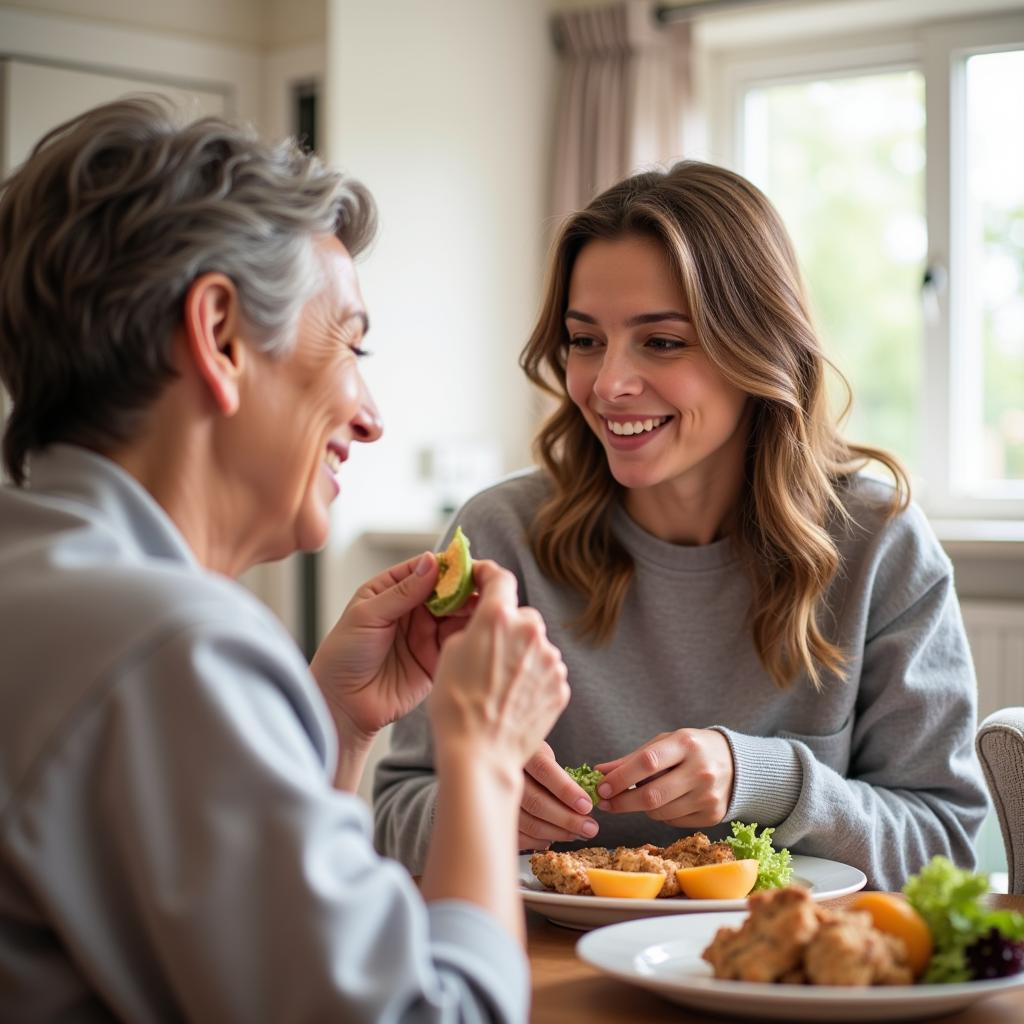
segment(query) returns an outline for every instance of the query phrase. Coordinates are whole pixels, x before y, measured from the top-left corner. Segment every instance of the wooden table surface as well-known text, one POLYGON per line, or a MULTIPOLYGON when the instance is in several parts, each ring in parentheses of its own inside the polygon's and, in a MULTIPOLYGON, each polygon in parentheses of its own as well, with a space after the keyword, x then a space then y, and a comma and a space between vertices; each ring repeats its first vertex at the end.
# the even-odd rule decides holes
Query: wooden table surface
MULTIPOLYGON (((552 924, 532 910, 527 910, 528 947, 533 989, 531 1024, 689 1024, 718 1024, 731 1019, 677 1005, 639 987, 604 975, 575 956, 575 944, 584 933, 552 924)), ((1022 1024, 1024 1020, 1024 989, 984 999, 963 1011, 939 1018, 943 1024, 1022 1024)), ((1024 896, 988 896, 992 906, 1024 910, 1024 896)), ((826 902, 831 906, 841 907, 853 900, 852 896, 826 902)))

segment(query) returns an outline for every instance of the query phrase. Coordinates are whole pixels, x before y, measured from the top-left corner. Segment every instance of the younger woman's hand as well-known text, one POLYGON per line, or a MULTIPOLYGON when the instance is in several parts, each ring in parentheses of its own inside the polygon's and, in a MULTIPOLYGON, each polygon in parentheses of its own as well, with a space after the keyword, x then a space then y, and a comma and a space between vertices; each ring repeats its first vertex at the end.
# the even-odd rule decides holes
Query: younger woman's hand
POLYGON ((631 754, 596 766, 606 777, 598 787, 600 809, 618 813, 643 812, 654 820, 681 828, 709 827, 719 824, 724 818, 730 802, 735 769, 730 746, 724 735, 716 729, 683 729, 659 734, 631 754))
POLYGON ((518 840, 520 850, 546 849, 552 842, 594 838, 598 831, 598 824, 591 816, 592 802, 589 796, 559 765, 549 744, 544 742, 526 764, 524 770, 524 789, 519 813, 518 840))

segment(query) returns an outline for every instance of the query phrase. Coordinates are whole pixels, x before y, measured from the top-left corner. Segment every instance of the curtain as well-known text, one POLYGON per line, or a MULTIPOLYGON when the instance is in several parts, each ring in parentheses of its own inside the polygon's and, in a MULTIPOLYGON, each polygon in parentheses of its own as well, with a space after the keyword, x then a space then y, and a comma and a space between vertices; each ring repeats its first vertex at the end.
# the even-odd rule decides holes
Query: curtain
POLYGON ((682 156, 684 122, 689 101, 689 25, 684 21, 661 26, 655 20, 652 0, 625 0, 612 6, 563 12, 554 19, 562 62, 552 198, 553 214, 559 219, 583 206, 604 188, 644 167, 665 165, 682 156))

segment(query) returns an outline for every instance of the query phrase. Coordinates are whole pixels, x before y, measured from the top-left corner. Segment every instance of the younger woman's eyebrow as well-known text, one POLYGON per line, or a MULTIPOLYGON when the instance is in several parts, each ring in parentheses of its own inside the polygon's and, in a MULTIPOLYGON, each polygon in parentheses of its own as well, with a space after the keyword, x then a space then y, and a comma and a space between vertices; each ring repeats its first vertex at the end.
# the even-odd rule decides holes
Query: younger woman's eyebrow
MULTIPOLYGON (((689 315, 676 311, 660 311, 649 313, 641 314, 628 318, 625 322, 625 326, 636 326, 667 321, 674 321, 686 323, 692 322, 689 315)), ((574 309, 568 309, 565 314, 565 319, 572 319, 587 323, 596 325, 598 321, 590 315, 574 309)))

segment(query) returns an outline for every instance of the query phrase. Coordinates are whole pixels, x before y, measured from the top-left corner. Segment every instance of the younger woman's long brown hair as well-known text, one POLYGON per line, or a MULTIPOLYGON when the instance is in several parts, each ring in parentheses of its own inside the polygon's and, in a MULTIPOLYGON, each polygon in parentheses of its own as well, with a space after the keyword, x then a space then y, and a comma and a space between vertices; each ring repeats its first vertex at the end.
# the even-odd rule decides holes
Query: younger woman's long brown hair
POLYGON ((752 404, 743 496, 734 537, 752 584, 750 619, 756 651, 775 684, 785 688, 803 672, 819 688, 825 674, 843 674, 844 653, 824 635, 819 620, 826 591, 840 567, 840 556, 828 529, 831 522, 848 518, 839 492, 846 479, 873 459, 886 467, 896 481, 890 514, 906 506, 909 499, 909 479, 897 460, 887 452, 845 442, 828 412, 825 391, 826 360, 812 324, 793 247, 779 216, 766 197, 743 177, 715 165, 686 160, 665 171, 639 174, 611 187, 566 221, 559 234, 540 317, 519 361, 531 381, 558 399, 558 407, 538 433, 535 449, 553 482, 553 493, 536 513, 529 542, 543 572, 577 592, 587 601, 577 625, 582 635, 603 644, 612 636, 635 568, 630 557, 612 533, 611 512, 622 491, 609 470, 603 447, 567 394, 565 366, 569 340, 564 321, 570 278, 577 255, 589 241, 639 235, 661 243, 678 275, 700 345, 726 379, 749 395, 752 404))

